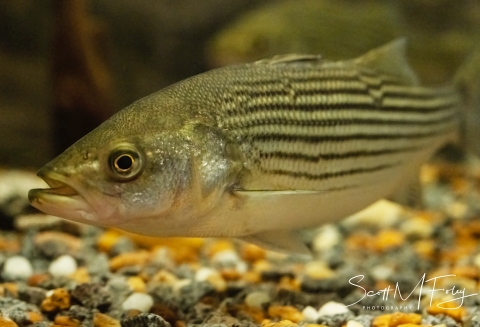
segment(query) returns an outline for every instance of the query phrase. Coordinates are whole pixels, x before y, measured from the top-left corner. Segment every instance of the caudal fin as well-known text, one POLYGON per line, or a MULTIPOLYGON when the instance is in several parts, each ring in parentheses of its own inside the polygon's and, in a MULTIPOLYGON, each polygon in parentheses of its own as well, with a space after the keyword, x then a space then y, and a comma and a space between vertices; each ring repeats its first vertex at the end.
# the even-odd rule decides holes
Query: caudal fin
POLYGON ((454 78, 454 82, 461 93, 464 100, 464 107, 462 111, 462 122, 461 131, 462 143, 468 152, 472 153, 480 157, 480 46, 479 44, 458 70, 454 78))

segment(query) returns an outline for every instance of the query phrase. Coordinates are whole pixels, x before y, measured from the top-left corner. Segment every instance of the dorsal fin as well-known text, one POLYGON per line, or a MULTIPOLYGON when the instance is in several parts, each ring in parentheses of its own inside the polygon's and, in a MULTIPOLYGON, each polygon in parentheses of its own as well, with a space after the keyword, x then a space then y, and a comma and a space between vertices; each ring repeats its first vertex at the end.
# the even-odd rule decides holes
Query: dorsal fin
POLYGON ((294 63, 301 62, 315 62, 317 63, 321 61, 321 55, 298 54, 292 53, 290 54, 277 55, 271 58, 268 58, 256 61, 255 64, 269 65, 282 64, 294 63))
POLYGON ((369 68, 386 74, 393 75, 399 78, 401 82, 410 85, 419 85, 418 78, 410 66, 406 57, 406 38, 399 38, 380 47, 372 50, 354 60, 354 63, 360 66, 369 68))

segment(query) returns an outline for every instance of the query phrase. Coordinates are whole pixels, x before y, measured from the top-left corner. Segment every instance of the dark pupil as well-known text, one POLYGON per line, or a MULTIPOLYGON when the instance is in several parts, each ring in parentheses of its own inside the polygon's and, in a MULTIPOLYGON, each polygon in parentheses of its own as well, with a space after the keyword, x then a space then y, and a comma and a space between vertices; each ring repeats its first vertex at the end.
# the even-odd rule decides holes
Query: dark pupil
POLYGON ((123 155, 119 157, 116 162, 118 168, 122 170, 127 170, 131 168, 133 164, 133 160, 131 156, 125 155, 123 155))

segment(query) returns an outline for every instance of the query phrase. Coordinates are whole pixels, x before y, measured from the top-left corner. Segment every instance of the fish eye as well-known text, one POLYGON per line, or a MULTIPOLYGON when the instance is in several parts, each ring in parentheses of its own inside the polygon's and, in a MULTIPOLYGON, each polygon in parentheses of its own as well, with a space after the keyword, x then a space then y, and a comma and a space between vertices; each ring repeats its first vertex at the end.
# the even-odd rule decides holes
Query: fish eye
POLYGON ((143 156, 140 151, 139 151, 132 146, 127 146, 123 145, 112 150, 109 159, 109 175, 115 179, 121 181, 127 181, 132 180, 138 177, 143 171, 144 164, 144 160, 143 156))

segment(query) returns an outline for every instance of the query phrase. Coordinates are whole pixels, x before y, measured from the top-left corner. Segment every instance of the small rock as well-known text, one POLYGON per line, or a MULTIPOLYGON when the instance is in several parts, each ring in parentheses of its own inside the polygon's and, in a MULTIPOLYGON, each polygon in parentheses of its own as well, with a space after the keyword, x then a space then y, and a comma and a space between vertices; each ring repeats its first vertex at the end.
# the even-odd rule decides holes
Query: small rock
POLYGON ((70 307, 70 295, 66 289, 62 288, 58 288, 47 292, 47 297, 42 301, 41 306, 41 310, 47 312, 54 312, 67 309, 70 307))
POLYGON ((54 231, 46 231, 35 235, 34 242, 40 252, 44 254, 47 257, 51 258, 58 257, 62 255, 67 254, 78 253, 82 245, 81 239, 66 233, 54 231))
POLYGON ((211 260, 213 264, 218 265, 222 267, 227 266, 236 266, 236 265, 240 260, 240 259, 236 251, 232 250, 225 250, 217 252, 212 256, 211 260))
POLYGON ((341 314, 347 314, 352 312, 344 305, 344 304, 332 301, 326 303, 319 309, 318 314, 319 317, 324 316, 331 316, 341 314))
POLYGON ((271 300, 271 298, 269 294, 265 292, 258 291, 256 292, 252 292, 248 294, 245 298, 245 304, 248 306, 260 309, 263 309, 264 305, 269 303, 271 300))
POLYGON ((119 327, 121 326, 120 321, 109 316, 104 314, 98 312, 94 314, 93 323, 94 327, 119 327))
POLYGON ((18 326, 15 322, 10 319, 6 317, 0 316, 0 326, 5 327, 18 327, 18 326))
POLYGON ((288 320, 281 320, 283 321, 275 322, 269 322, 265 324, 262 325, 262 327, 296 327, 299 325, 288 320))
POLYGON ((312 242, 312 247, 315 252, 323 252, 331 249, 341 241, 342 236, 338 229, 339 228, 332 224, 327 224, 319 229, 312 242))
POLYGON ((260 260, 262 260, 266 258, 266 251, 260 247, 257 246, 253 244, 248 243, 244 243, 241 250, 241 258, 246 261, 250 262, 254 262, 260 260))
POLYGON ((24 232, 30 229, 41 230, 46 229, 50 229, 61 224, 62 219, 55 216, 48 215, 42 214, 30 214, 28 215, 21 215, 15 218, 15 228, 20 231, 24 232))
POLYGON ((112 296, 107 288, 95 283, 89 284, 82 284, 77 286, 72 292, 72 296, 80 302, 83 306, 88 308, 93 309, 97 308, 103 310, 107 308, 111 305, 112 301, 112 296))
POLYGON ((395 312, 395 313, 377 316, 372 322, 372 327, 387 327, 391 326, 394 327, 405 324, 413 324, 417 325, 421 323, 422 317, 421 315, 413 313, 407 313, 395 312))
POLYGON ((366 326, 365 326, 359 322, 354 320, 349 320, 346 325, 346 327, 368 327, 366 326))
POLYGON ((329 279, 335 277, 335 272, 331 269, 328 266, 325 262, 321 261, 311 261, 307 263, 306 262, 304 269, 307 276, 313 279, 329 279))
POLYGON ((133 266, 144 266, 149 258, 149 253, 146 251, 139 251, 135 252, 131 252, 120 254, 116 256, 111 259, 109 264, 112 271, 116 271, 122 268, 133 266))
POLYGON ((59 315, 57 315, 54 321, 56 325, 72 327, 80 327, 81 323, 79 320, 69 316, 59 315))
POLYGON ((18 296, 20 300, 39 306, 46 297, 47 291, 44 289, 39 287, 27 286, 23 286, 25 287, 20 287, 18 291, 18 296))
POLYGON ((414 218, 406 219, 400 226, 401 231, 407 236, 411 236, 415 237, 426 238, 430 237, 433 234, 434 228, 431 222, 428 222, 427 220, 417 217, 414 218))
POLYGON ((124 327, 147 327, 145 326, 152 327, 171 327, 171 325, 161 317, 154 314, 142 313, 137 315, 121 320, 121 326, 124 327))
POLYGON ((318 317, 318 310, 317 310, 311 306, 307 306, 303 309, 302 313, 304 317, 305 320, 309 322, 313 322, 317 321, 318 317))
POLYGON ((273 318, 279 318, 283 320, 288 320, 292 322, 296 323, 304 319, 302 313, 292 306, 287 306, 271 305, 268 309, 268 315, 273 318))
POLYGON ((74 273, 77 269, 77 263, 75 259, 71 256, 69 255, 63 255, 52 261, 49 266, 48 271, 52 276, 57 277, 64 276, 68 276, 74 273))
POLYGON ((135 292, 141 293, 145 293, 146 291, 146 285, 143 279, 137 276, 133 276, 128 278, 127 282, 131 289, 135 292))
POLYGON ((5 261, 3 269, 3 273, 5 277, 10 278, 14 278, 26 279, 33 275, 33 269, 31 264, 29 260, 22 256, 12 256, 5 261))
POLYGON ((122 308, 125 310, 130 310, 134 309, 138 310, 142 312, 148 312, 153 305, 153 299, 149 294, 141 293, 132 293, 122 304, 122 308))

